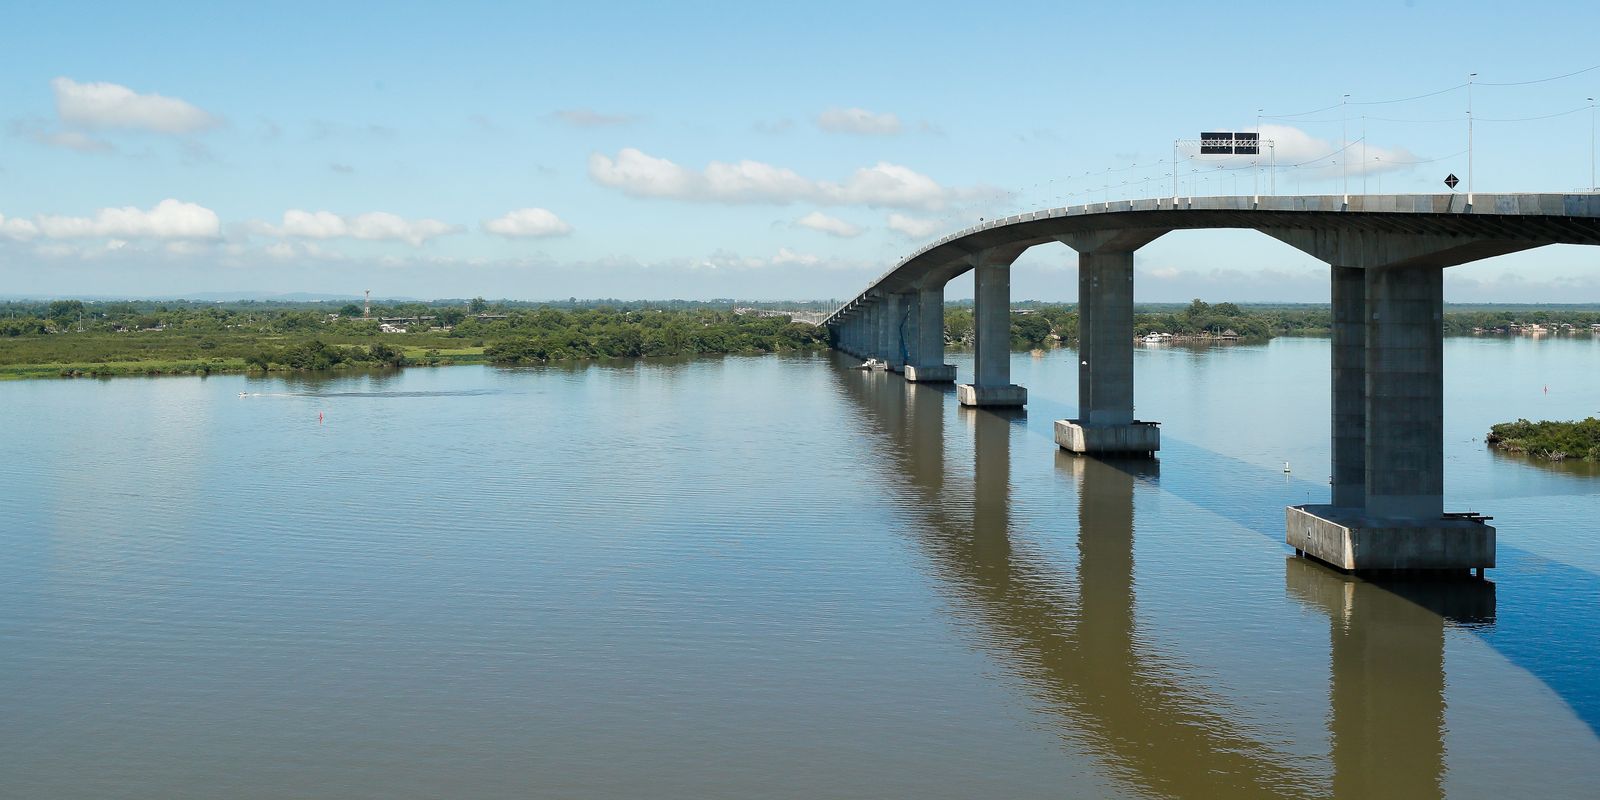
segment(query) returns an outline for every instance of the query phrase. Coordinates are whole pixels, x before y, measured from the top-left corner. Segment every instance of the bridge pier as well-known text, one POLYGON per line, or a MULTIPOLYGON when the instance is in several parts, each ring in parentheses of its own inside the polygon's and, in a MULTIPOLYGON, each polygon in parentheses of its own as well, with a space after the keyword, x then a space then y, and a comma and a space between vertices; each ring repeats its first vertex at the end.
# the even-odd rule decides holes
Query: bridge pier
POLYGON ((944 363, 945 346, 944 335, 944 286, 942 282, 935 286, 923 286, 910 296, 912 300, 908 358, 904 373, 908 382, 954 382, 956 375, 956 366, 944 363))
POLYGON ((1443 513, 1443 269, 1449 266, 1525 247, 1516 243, 1481 238, 1364 234, 1359 232, 1270 230, 1266 232, 1330 264, 1333 313, 1332 374, 1332 502, 1286 508, 1286 541, 1298 551, 1345 571, 1479 571, 1495 565, 1495 529, 1479 517, 1443 513))
POLYGON ((980 407, 1020 407, 1026 404, 1026 388, 1010 383, 1009 370, 1010 348, 1009 268, 1017 256, 1001 257, 987 251, 978 255, 974 267, 974 343, 975 378, 972 384, 961 384, 956 388, 960 405, 980 407))
POLYGON ((1135 249, 1162 234, 1158 231, 1143 231, 1137 235, 1116 237, 1081 235, 1062 237, 1062 241, 1079 252, 1079 418, 1055 422, 1055 440, 1060 447, 1078 453, 1101 455, 1149 455, 1161 449, 1158 423, 1134 419, 1134 383, 1133 262, 1135 249))
POLYGON ((905 318, 908 307, 905 294, 900 293, 887 293, 880 300, 881 325, 880 358, 885 362, 889 371, 903 372, 905 365, 905 349, 904 332, 905 318))

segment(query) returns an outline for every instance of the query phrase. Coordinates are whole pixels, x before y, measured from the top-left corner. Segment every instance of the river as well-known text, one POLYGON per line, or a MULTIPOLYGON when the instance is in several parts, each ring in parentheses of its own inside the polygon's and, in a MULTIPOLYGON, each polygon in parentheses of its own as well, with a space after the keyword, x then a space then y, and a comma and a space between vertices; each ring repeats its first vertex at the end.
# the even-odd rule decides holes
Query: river
POLYGON ((1008 415, 958 408, 953 390, 855 370, 837 354, 656 360, 514 369, 468 366, 353 375, 15 381, 0 384, 0 795, 8 798, 843 797, 1597 797, 1600 783, 1600 470, 1585 464, 1546 465, 1490 451, 1481 441, 1490 424, 1514 418, 1569 419, 1600 413, 1600 337, 1446 340, 1446 508, 1494 515, 1501 555, 1487 582, 1370 584, 1295 558, 1283 542, 1285 504, 1327 501, 1330 349, 1322 338, 1209 347, 1140 347, 1136 357, 1138 416, 1164 423, 1160 460, 1099 462, 1058 451, 1050 426, 1075 410, 1073 351, 1013 355, 1012 380, 1029 388, 1028 410, 1008 415))

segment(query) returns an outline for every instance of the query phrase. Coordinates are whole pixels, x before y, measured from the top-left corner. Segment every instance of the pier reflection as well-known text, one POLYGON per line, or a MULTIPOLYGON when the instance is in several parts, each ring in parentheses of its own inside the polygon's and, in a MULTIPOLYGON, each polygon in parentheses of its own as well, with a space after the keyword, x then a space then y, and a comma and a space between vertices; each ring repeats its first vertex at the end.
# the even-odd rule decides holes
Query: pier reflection
POLYGON ((1287 595, 1329 617, 1331 631, 1329 696, 1334 798, 1413 798, 1442 797, 1445 760, 1443 741, 1445 702, 1444 640, 1447 622, 1478 624, 1493 621, 1495 605, 1494 583, 1467 579, 1381 584, 1344 575, 1303 558, 1285 559, 1287 595))
POLYGON ((943 584, 978 621, 980 634, 1059 720, 1063 738, 1097 758, 1118 781, 1140 795, 1169 797, 1436 797, 1443 795, 1443 613, 1464 620, 1482 620, 1493 614, 1492 584, 1473 582, 1476 587, 1427 585, 1404 596, 1370 583, 1348 580, 1317 565, 1290 558, 1287 579, 1291 596, 1328 614, 1334 628, 1330 662, 1330 765, 1288 753, 1232 709, 1201 673, 1171 654, 1155 652, 1140 636, 1135 610, 1135 495, 1139 484, 1159 481, 1160 463, 1152 459, 1103 460, 1056 452, 1055 468, 1071 475, 1078 492, 1077 563, 1057 563, 1023 546, 1011 504, 1011 441, 1020 420, 977 409, 957 409, 953 395, 886 375, 839 371, 837 386, 869 424, 884 469, 909 483, 909 496, 898 499, 914 522, 916 542, 943 584), (963 437, 946 438, 946 425, 955 419, 970 433, 970 461, 956 458, 963 437))

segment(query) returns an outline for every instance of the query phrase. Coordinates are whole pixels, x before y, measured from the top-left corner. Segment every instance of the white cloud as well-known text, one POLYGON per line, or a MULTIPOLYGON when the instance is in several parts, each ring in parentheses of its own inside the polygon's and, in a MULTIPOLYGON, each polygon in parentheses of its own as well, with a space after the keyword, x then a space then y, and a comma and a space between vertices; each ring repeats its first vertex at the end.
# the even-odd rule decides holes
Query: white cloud
POLYGON ((928 177, 906 167, 885 162, 859 169, 843 182, 814 181, 786 168, 756 161, 712 162, 700 173, 632 148, 623 148, 614 159, 596 152, 589 159, 589 174, 594 181, 637 197, 657 197, 732 204, 809 202, 827 205, 856 205, 935 210, 973 192, 949 190, 928 177))
POLYGON ((576 127, 589 128, 594 127, 617 126, 631 124, 637 120, 637 116, 625 114, 611 114, 599 112, 589 108, 578 108, 555 111, 551 116, 557 120, 576 127))
POLYGON ((891 229, 914 239, 926 239, 938 231, 940 224, 939 220, 908 216, 898 213, 891 213, 888 217, 887 226, 891 229))
POLYGON ((892 113, 876 113, 860 108, 831 108, 818 115, 817 124, 821 129, 828 132, 873 135, 893 135, 902 132, 902 126, 898 117, 892 113))
POLYGON ((817 255, 797 253, 786 248, 780 248, 776 255, 769 261, 772 266, 804 266, 809 267, 823 264, 823 259, 817 255))
POLYGON ((220 221, 215 212, 202 206, 167 198, 147 211, 132 206, 101 209, 92 217, 42 215, 36 218, 38 229, 48 238, 80 238, 95 237, 177 239, 212 239, 220 237, 220 221))
POLYGON ((122 85, 106 82, 79 83, 67 77, 57 77, 51 81, 60 118, 65 123, 91 129, 132 129, 174 134, 190 133, 216 126, 220 122, 218 118, 185 101, 156 94, 140 94, 122 85))
POLYGON ((829 234, 837 237, 848 238, 860 235, 864 229, 859 226, 838 218, 827 215, 817 211, 813 211, 795 221, 793 225, 829 234))
POLYGON ((291 237, 317 239, 349 238, 374 241, 401 241, 418 248, 431 239, 463 231, 463 227, 428 218, 409 220, 387 212, 370 212, 352 216, 346 216, 327 211, 312 212, 296 209, 285 211, 281 227, 265 226, 265 232, 291 237))
POLYGON ((780 248, 773 256, 765 258, 740 255, 726 250, 718 250, 707 257, 686 262, 667 262, 647 266, 652 269, 669 269, 686 267, 691 270, 756 270, 773 268, 796 267, 828 269, 859 269, 862 265, 852 262, 836 261, 812 254, 797 252, 787 248, 780 248))
POLYGON ((534 207, 514 210, 498 218, 484 221, 481 227, 488 233, 506 237, 546 237, 567 235, 572 232, 573 227, 548 210, 534 207))
POLYGON ((1347 147, 1339 141, 1320 138, 1292 126, 1265 124, 1260 127, 1260 138, 1272 141, 1273 147, 1263 146, 1261 154, 1253 156, 1198 155, 1198 144, 1188 144, 1183 154, 1201 163, 1246 167, 1253 161, 1265 165, 1274 162, 1281 168, 1302 164, 1303 175, 1325 177, 1347 173, 1351 176, 1402 171, 1425 159, 1403 147, 1382 147, 1369 142, 1362 146, 1357 136, 1350 139, 1347 147))
POLYGON ((835 202, 870 206, 935 209, 944 205, 949 193, 932 179, 903 166, 881 162, 872 167, 859 169, 841 186, 822 184, 824 193, 835 198, 835 202))
POLYGON ((39 231, 35 223, 25 219, 7 218, 0 213, 0 237, 20 241, 28 240, 37 236, 39 231))

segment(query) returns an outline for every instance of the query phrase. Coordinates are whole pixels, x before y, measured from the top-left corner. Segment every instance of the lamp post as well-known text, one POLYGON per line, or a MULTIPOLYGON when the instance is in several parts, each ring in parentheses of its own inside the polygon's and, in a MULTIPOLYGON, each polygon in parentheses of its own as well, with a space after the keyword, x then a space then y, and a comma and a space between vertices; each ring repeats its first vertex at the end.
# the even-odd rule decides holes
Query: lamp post
POLYGON ((1596 191, 1595 167, 1595 97, 1587 97, 1591 114, 1591 183, 1590 192, 1596 191))
POLYGON ((1255 129, 1257 137, 1257 158, 1252 161, 1253 193, 1255 196, 1255 201, 1259 204, 1259 144, 1262 138, 1261 133, 1261 121, 1264 108, 1257 108, 1257 114, 1256 127, 1255 129))
POLYGON ((1467 184, 1468 188, 1467 199, 1468 206, 1473 203, 1473 163, 1474 159, 1473 148, 1472 88, 1477 73, 1469 73, 1467 86, 1468 92, 1467 119, 1468 125, 1468 155, 1467 184))
POLYGON ((1341 113, 1341 142, 1340 161, 1343 184, 1342 191, 1345 205, 1348 205, 1348 188, 1347 151, 1348 147, 1347 132, 1347 105, 1349 94, 1343 94, 1340 105, 1341 113))

